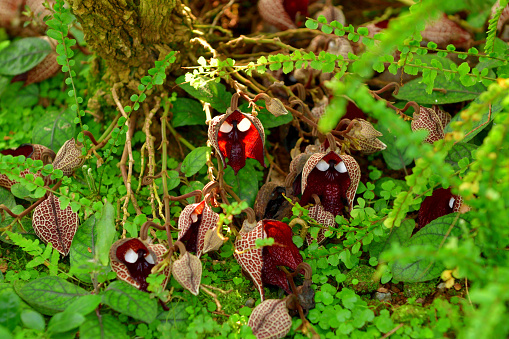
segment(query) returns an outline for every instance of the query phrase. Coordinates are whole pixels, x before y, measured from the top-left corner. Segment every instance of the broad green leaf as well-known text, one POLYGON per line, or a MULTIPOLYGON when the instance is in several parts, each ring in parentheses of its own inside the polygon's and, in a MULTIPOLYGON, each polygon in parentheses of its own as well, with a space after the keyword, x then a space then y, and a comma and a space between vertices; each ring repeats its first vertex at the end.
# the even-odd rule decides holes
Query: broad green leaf
POLYGON ((263 178, 263 172, 256 167, 260 167, 258 161, 251 159, 246 159, 246 163, 245 167, 239 170, 237 176, 234 175, 234 172, 230 165, 225 170, 224 178, 227 184, 232 186, 232 190, 238 194, 239 198, 246 201, 249 206, 253 206, 256 197, 258 193, 259 185, 258 181, 263 178))
POLYGON ((205 114, 202 105, 197 101, 192 99, 186 98, 177 98, 175 102, 173 102, 173 107, 170 111, 173 113, 172 126, 176 128, 176 127, 192 125, 205 125, 205 114))
POLYGON ((5 327, 11 331, 15 329, 20 320, 21 305, 21 301, 19 297, 12 290, 8 290, 0 294, 0 325, 5 327))
POLYGON ((449 163, 453 168, 456 171, 460 169, 458 163, 461 159, 466 158, 471 162, 472 160, 472 152, 478 148, 476 145, 471 144, 462 142, 459 142, 454 145, 445 158, 445 162, 449 163))
POLYGON ((175 81, 179 86, 192 96, 199 100, 209 103, 216 110, 221 113, 225 113, 227 109, 230 105, 232 94, 226 91, 226 88, 223 84, 205 80, 197 84, 197 88, 193 87, 189 82, 185 82, 185 76, 181 76, 175 81))
POLYGON ((21 298, 39 312, 45 315, 53 315, 64 310, 68 305, 81 296, 89 294, 88 292, 82 288, 64 280, 57 276, 49 276, 34 280, 22 286, 19 284, 15 284, 16 291, 21 298))
POLYGON ((27 328, 36 330, 40 331, 44 330, 45 326, 45 321, 43 316, 39 313, 31 309, 24 309, 21 314, 21 318, 23 325, 27 328))
POLYGON ((48 324, 48 332, 53 333, 60 333, 69 331, 81 325, 85 320, 84 316, 78 313, 70 312, 60 312, 53 316, 50 320, 48 324))
POLYGON ((16 202, 14 197, 9 190, 6 189, 2 187, 0 187, 0 204, 2 204, 11 209, 15 206, 16 206, 16 202))
MULTIPOLYGON (((386 128, 383 125, 379 124, 377 128, 384 136, 378 138, 388 146, 382 153, 384 159, 389 168, 396 170, 402 169, 412 163, 413 159, 409 154, 408 156, 407 147, 397 146, 397 136, 393 134, 386 128)), ((405 128, 410 129, 409 124, 405 128)))
POLYGON ((122 281, 115 281, 108 286, 108 287, 102 294, 102 302, 116 311, 129 316, 135 319, 150 323, 155 320, 157 313, 157 302, 155 298, 150 298, 150 294, 139 290, 132 286, 122 281))
POLYGON ((393 227, 390 234, 384 241, 380 242, 372 243, 369 248, 369 252, 372 257, 379 257, 382 252, 390 247, 392 243, 398 243, 401 245, 405 243, 410 237, 415 226, 415 221, 412 219, 405 219, 399 227, 393 227))
MULTIPOLYGON (((180 189, 180 194, 183 195, 191 192, 195 190, 202 190, 204 186, 204 185, 202 182, 198 181, 192 181, 188 184, 190 185, 182 185, 180 189)), ((187 199, 188 203, 194 203, 195 199, 194 197, 191 197, 187 199)))
MULTIPOLYGON (((470 224, 470 218, 469 213, 458 215, 454 213, 440 217, 434 220, 420 230, 406 242, 405 247, 418 246, 429 246, 438 249, 440 245, 448 237, 460 237, 462 233, 461 226, 466 226, 470 224)), ((436 262, 428 256, 418 256, 395 261, 393 264, 391 271, 394 279, 405 282, 418 282, 427 281, 438 277, 445 267, 440 263, 436 262)))
POLYGON ((185 158, 183 162, 181 167, 181 171, 185 174, 186 177, 189 177, 195 174, 206 164, 207 158, 207 154, 210 154, 212 148, 208 147, 198 147, 189 153, 185 158))
POLYGON ((91 215, 83 224, 79 226, 73 240, 70 250, 70 261, 71 269, 78 271, 74 275, 79 279, 87 283, 91 283, 91 279, 90 274, 80 272, 79 268, 86 268, 90 266, 87 263, 94 259, 95 253, 95 247, 94 245, 97 241, 97 231, 95 231, 96 223, 96 219, 95 215, 91 215))
POLYGON ((420 104, 446 104, 467 101, 477 98, 486 88, 483 84, 478 83, 473 86, 467 87, 463 86, 460 80, 456 76, 449 80, 441 73, 439 73, 434 82, 434 91, 430 94, 426 94, 426 84, 422 81, 422 77, 410 81, 400 88, 399 92, 395 97, 400 100, 415 101, 420 104))
POLYGON ((3 105, 19 108, 35 106, 39 100, 39 88, 37 84, 32 84, 25 87, 22 82, 17 82, 9 84, 8 89, 0 99, 3 105))
MULTIPOLYGON (((465 137, 462 140, 462 142, 468 142, 473 138, 480 132, 490 124, 497 115, 498 113, 502 111, 503 107, 500 100, 492 103, 491 107, 487 107, 484 111, 480 112, 482 115, 479 121, 474 121, 469 131, 462 131, 465 133, 465 137)), ((450 123, 445 127, 444 132, 452 132, 452 127, 456 121, 462 121, 461 114, 456 114, 452 119, 450 123)), ((480 99, 476 98, 472 103, 480 103, 480 99)))
POLYGON ((126 326, 118 320, 118 318, 112 315, 108 314, 101 315, 101 320, 98 319, 97 315, 93 314, 89 314, 86 318, 85 322, 81 325, 79 329, 80 335, 80 339, 125 339, 129 338, 126 332, 126 326))
POLYGON ((187 302, 181 302, 174 302, 167 304, 169 311, 164 311, 160 313, 157 317, 161 322, 170 325, 167 327, 174 327, 177 329, 182 329, 186 327, 189 319, 188 313, 186 312, 186 308, 191 305, 187 302))
POLYGON ((23 38, 12 43, 4 49, 0 51, 0 74, 9 76, 21 74, 31 69, 41 62, 46 56, 53 51, 49 42, 40 38, 30 37, 28 38, 23 38))
POLYGON ((115 217, 115 211, 112 203, 106 202, 103 207, 100 218, 97 222, 96 226, 97 227, 93 230, 97 232, 97 241, 95 245, 95 253, 99 260, 103 266, 107 266, 109 263, 109 254, 110 248, 114 241, 116 231, 114 219, 115 217))
POLYGON ((77 313, 85 316, 94 311, 100 304, 102 299, 99 295, 90 294, 80 297, 75 300, 68 306, 64 312, 69 313, 77 313))
POLYGON ((9 77, 0 75, 0 98, 2 95, 9 86, 10 82, 11 82, 11 78, 9 77))
POLYGON ((74 136, 76 123, 74 123, 75 113, 68 109, 69 110, 57 111, 51 111, 44 115, 36 124, 33 130, 32 143, 44 145, 50 148, 54 151, 57 152, 63 144, 74 136))

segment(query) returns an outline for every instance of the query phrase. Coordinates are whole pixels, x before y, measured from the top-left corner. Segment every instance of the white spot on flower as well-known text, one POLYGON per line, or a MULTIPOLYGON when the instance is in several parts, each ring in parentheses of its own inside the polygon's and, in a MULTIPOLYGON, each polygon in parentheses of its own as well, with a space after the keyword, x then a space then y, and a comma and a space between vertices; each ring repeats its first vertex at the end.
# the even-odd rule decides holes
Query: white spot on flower
POLYGON ((155 262, 153 256, 150 254, 148 254, 145 256, 145 260, 150 264, 155 264, 155 262))
POLYGON ((336 165, 333 167, 340 173, 346 173, 347 171, 347 169, 343 161, 341 161, 336 165))
POLYGON ((453 197, 451 197, 449 201, 449 207, 452 209, 454 205, 455 201, 455 198, 453 197))
POLYGON ((191 216, 190 216, 193 223, 197 221, 198 220, 198 216, 197 214, 193 212, 192 214, 191 212, 191 216))
POLYGON ((138 258, 138 254, 131 249, 129 249, 126 253, 124 259, 126 262, 130 263, 134 263, 136 262, 138 258))
POLYGON ((228 133, 232 130, 233 126, 230 124, 226 122, 224 122, 220 127, 220 129, 219 130, 224 133, 228 133))
POLYGON ((239 131, 244 132, 248 130, 251 126, 251 123, 248 118, 244 118, 238 123, 237 127, 239 131))
POLYGON ((329 164, 323 160, 321 160, 317 163, 316 168, 321 171, 325 171, 329 168, 329 164))

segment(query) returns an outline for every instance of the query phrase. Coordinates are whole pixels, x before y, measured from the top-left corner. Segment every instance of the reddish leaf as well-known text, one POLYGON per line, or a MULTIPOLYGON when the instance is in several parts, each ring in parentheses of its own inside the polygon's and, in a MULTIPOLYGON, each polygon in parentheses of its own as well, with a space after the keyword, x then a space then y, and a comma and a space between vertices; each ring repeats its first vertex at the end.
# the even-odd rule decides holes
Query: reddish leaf
POLYGON ((58 250, 62 255, 66 256, 69 252, 70 247, 78 226, 79 221, 78 214, 73 212, 70 206, 63 210, 60 209, 60 200, 51 193, 40 205, 35 208, 33 216, 33 228, 38 237, 46 243, 51 242, 54 248, 58 250))

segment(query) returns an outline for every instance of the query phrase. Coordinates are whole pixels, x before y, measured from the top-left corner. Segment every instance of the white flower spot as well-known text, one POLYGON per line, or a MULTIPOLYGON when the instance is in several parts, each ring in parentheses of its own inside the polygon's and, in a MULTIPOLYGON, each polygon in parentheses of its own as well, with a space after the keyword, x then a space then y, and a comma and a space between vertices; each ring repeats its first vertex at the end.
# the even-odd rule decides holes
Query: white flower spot
POLYGON ((192 214, 191 212, 191 216, 190 216, 193 223, 197 221, 198 220, 198 216, 197 214, 193 212, 192 214))
POLYGON ((328 170, 329 166, 329 164, 323 160, 321 160, 317 163, 316 168, 321 171, 325 171, 328 170))
POLYGON ((224 133, 228 133, 232 130, 233 126, 225 121, 222 125, 221 125, 219 130, 224 133))
POLYGON ((340 173, 346 173, 347 171, 347 169, 343 161, 341 161, 336 165, 333 167, 340 173))
POLYGON ((138 258, 138 254, 131 249, 129 249, 126 253, 124 259, 126 262, 130 263, 134 263, 136 262, 138 258))
POLYGON ((248 118, 244 118, 238 123, 237 127, 239 131, 244 132, 248 130, 251 126, 251 123, 249 119, 248 118))
POLYGON ((145 256, 145 260, 150 264, 154 264, 155 266, 155 262, 153 256, 151 254, 148 254, 145 256))
POLYGON ((452 209, 454 205, 455 201, 455 198, 453 197, 451 197, 449 201, 449 207, 452 209))

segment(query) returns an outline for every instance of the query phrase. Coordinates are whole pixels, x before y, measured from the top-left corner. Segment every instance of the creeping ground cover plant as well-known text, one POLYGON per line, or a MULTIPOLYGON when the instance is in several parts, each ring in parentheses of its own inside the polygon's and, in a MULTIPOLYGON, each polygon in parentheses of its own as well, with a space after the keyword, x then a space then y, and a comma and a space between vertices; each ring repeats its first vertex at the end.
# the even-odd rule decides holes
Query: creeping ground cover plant
POLYGON ((507 0, 342 1, 338 0, 218 1, 13 0, 0 2, 0 338, 507 338, 509 292, 509 45, 507 0))

